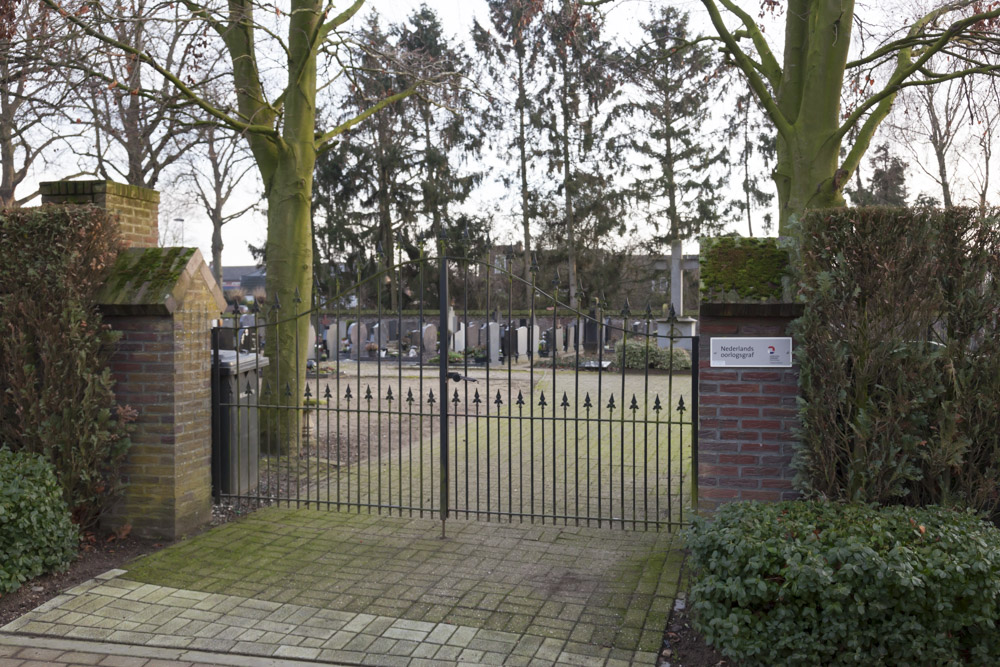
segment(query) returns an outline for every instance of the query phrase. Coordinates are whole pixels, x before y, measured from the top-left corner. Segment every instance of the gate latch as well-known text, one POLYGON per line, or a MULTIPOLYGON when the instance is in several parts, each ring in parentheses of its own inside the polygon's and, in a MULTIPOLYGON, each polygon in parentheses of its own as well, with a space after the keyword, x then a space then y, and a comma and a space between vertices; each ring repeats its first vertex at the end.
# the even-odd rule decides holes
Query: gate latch
POLYGON ((462 381, 469 382, 478 382, 478 380, 472 377, 464 376, 459 373, 455 372, 450 372, 446 374, 449 379, 456 382, 462 381))

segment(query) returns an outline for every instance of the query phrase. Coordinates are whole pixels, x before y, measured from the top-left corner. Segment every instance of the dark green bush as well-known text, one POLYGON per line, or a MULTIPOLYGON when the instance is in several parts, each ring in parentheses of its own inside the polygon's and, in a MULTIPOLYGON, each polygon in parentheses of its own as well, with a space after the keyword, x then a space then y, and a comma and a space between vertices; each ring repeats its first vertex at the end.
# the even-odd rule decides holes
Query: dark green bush
POLYGON ((1000 508, 1000 225, 996 216, 969 209, 952 209, 947 211, 865 208, 813 212, 803 220, 798 271, 805 312, 794 325, 801 383, 801 444, 795 461, 799 488, 813 496, 864 502, 967 506, 998 517, 1000 508))
POLYGON ((615 361, 620 364, 624 358, 625 367, 629 369, 638 369, 651 368, 656 369, 691 370, 691 362, 689 353, 681 348, 660 348, 656 343, 655 338, 647 339, 640 340, 617 341, 615 345, 615 361))
POLYGON ((40 452, 53 463, 66 500, 76 520, 85 528, 93 524, 105 507, 117 497, 123 487, 119 472, 129 444, 126 428, 128 411, 118 411, 108 361, 116 335, 103 323, 95 305, 95 295, 120 246, 118 223, 98 208, 80 206, 44 207, 0 212, 0 398, 0 440, 15 451, 40 452))
POLYGON ((721 653, 745 665, 994 665, 1000 658, 1000 530, 971 513, 938 508, 884 507, 801 501, 772 504, 734 503, 722 507, 712 523, 697 518, 686 536, 695 578, 690 593, 695 626, 721 653))
POLYGON ((65 569, 74 557, 78 544, 78 533, 71 521, 67 506, 51 465, 41 455, 24 452, 14 453, 5 447, 0 449, 0 594, 16 591, 23 582, 47 572, 65 569))

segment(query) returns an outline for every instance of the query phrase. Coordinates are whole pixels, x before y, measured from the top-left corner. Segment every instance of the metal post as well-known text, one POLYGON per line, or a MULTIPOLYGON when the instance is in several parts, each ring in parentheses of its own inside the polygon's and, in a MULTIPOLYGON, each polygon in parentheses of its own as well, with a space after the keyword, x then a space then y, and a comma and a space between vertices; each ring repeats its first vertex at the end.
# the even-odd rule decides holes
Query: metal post
POLYGON ((448 310, 449 303, 448 292, 448 272, 444 238, 442 238, 439 245, 440 268, 439 323, 439 361, 440 461, 440 514, 442 525, 442 540, 445 536, 445 524, 449 514, 449 441, 448 418, 448 310))
POLYGON ((691 357, 692 366, 691 375, 691 441, 692 445, 691 460, 691 483, 692 503, 695 515, 699 508, 699 466, 698 462, 699 452, 699 403, 698 396, 700 356, 700 339, 698 335, 691 338, 692 343, 691 348, 692 352, 691 357))

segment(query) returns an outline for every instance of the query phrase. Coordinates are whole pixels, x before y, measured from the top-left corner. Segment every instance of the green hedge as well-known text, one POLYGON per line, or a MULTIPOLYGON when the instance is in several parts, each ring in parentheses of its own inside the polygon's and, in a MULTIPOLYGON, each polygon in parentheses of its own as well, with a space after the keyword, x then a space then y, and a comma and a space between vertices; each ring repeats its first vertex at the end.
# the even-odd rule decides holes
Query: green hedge
POLYGON ((0 212, 0 345, 0 440, 13 450, 41 453, 52 462, 73 516, 84 528, 92 525, 123 488, 120 469, 129 445, 126 424, 132 413, 117 406, 108 361, 118 336, 102 322, 95 296, 120 248, 118 222, 104 211, 90 206, 46 206, 0 212))
POLYGON ((721 507, 712 523, 698 518, 686 536, 694 574, 691 597, 695 629, 726 656, 745 665, 992 665, 1000 659, 1000 531, 971 513, 939 508, 884 507, 801 501, 771 504, 735 503, 721 507))
POLYGON ((26 452, 14 453, 5 447, 0 449, 0 594, 16 591, 23 582, 50 571, 65 569, 74 557, 78 546, 78 533, 71 521, 69 512, 52 467, 42 456, 26 452))
POLYGON ((800 368, 802 442, 794 464, 799 473, 796 485, 810 496, 859 502, 970 507, 1000 519, 1000 317, 1000 220, 995 213, 970 209, 928 210, 863 208, 816 211, 803 218, 798 271, 805 311, 793 325, 800 368))
POLYGON ((615 361, 620 364, 624 358, 625 369, 643 369, 648 368, 668 370, 691 370, 691 361, 689 353, 681 348, 661 348, 656 344, 655 339, 649 339, 647 345, 647 340, 637 340, 617 341, 615 345, 615 361))

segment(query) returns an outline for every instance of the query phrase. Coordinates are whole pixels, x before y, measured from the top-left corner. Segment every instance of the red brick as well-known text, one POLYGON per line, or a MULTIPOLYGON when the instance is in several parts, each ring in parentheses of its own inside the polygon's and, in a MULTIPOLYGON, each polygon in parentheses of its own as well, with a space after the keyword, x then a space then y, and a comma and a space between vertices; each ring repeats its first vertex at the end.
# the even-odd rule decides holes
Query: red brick
POLYGON ((756 417, 760 416, 760 408, 751 408, 737 407, 735 408, 720 408, 719 411, 720 416, 745 417, 756 417))
POLYGON ((707 419, 701 418, 700 421, 700 427, 707 429, 734 428, 738 426, 738 420, 707 419))
POLYGON ((745 371, 742 374, 742 380, 747 381, 777 382, 781 382, 781 373, 777 372, 745 371))
POLYGON ((739 403, 743 405, 758 405, 762 406, 771 405, 780 405, 780 396, 774 395, 762 396, 755 396, 745 395, 739 397, 739 403))
POLYGON ((779 502, 781 499, 781 493, 777 491, 761 490, 745 490, 741 492, 741 498, 747 500, 755 500, 767 502, 779 502))
POLYGON ((750 429, 780 429, 782 426, 781 421, 752 419, 743 419, 741 422, 741 428, 750 429))
POLYGON ((740 447, 740 452, 781 452, 781 446, 777 444, 751 443, 743 443, 740 447))
POLYGON ((740 447, 738 443, 734 442, 721 442, 713 440, 703 440, 699 443, 699 451, 706 451, 735 452, 740 451, 740 447))
POLYGON ((708 334, 723 334, 734 335, 738 333, 738 324, 706 323, 703 321, 699 327, 699 333, 703 335, 708 334))
POLYGON ((755 441, 760 438, 760 433, 755 431, 723 431, 720 435, 721 440, 732 440, 755 441))
POLYGON ((799 389, 796 385, 776 384, 767 384, 762 386, 763 393, 768 394, 773 394, 796 395, 799 393, 799 389))
POLYGON ((793 489, 792 480, 778 479, 766 479, 761 481, 762 488, 777 489, 793 489))
POLYGON ((731 383, 727 384, 719 384, 719 391, 726 393, 760 393, 761 386, 757 384, 737 383, 731 383))
POLYGON ((699 465, 699 475, 730 476, 738 476, 739 472, 739 468, 736 466, 712 465, 699 465))
POLYGON ((761 458, 761 464, 766 465, 772 465, 787 466, 791 464, 792 456, 788 455, 784 455, 780 456, 765 456, 761 458))
POLYGON ((783 471, 783 469, 779 467, 770 467, 746 466, 741 469, 741 475, 747 477, 757 477, 780 478, 783 471))
POLYGON ((798 438, 795 433, 790 431, 786 432, 765 432, 761 434, 761 439, 767 441, 796 442, 798 438))
POLYGON ((735 371, 707 371, 699 374, 699 379, 709 381, 739 381, 739 373, 735 371))
POLYGON ((797 419, 799 414, 798 410, 787 408, 764 408, 761 412, 763 417, 785 418, 792 419, 797 419))
POLYGON ((752 489, 760 488, 760 480, 755 478, 733 477, 724 477, 719 479, 719 486, 727 488, 752 489))
POLYGON ((733 489, 699 489, 699 495, 709 499, 714 499, 731 500, 739 497, 740 491, 733 489))
POLYGON ((759 463, 758 457, 754 455, 742 454, 718 454, 719 463, 724 464, 755 464, 759 463))
POLYGON ((741 396, 719 396, 708 395, 699 397, 700 405, 737 405, 740 401, 741 396))

